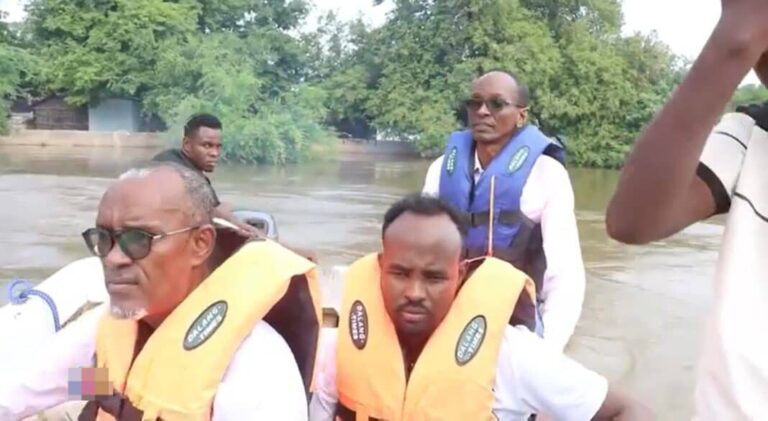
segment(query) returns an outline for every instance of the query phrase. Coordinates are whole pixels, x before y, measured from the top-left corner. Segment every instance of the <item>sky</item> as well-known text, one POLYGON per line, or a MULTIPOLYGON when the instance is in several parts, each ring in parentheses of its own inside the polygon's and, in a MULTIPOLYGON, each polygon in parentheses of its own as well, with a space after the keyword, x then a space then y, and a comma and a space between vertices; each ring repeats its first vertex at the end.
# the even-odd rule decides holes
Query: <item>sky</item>
MULTIPOLYGON (((655 31, 660 39, 670 46, 675 53, 694 59, 705 43, 719 16, 721 0, 623 0, 624 23, 624 33, 630 34, 636 32, 648 33, 655 31)), ((381 25, 392 6, 391 0, 385 0, 381 6, 373 6, 373 0, 311 0, 315 6, 310 18, 311 23, 317 15, 333 9, 342 19, 352 19, 361 15, 365 21, 373 25, 381 25)), ((0 0, 0 9, 9 12, 9 21, 21 20, 24 16, 23 7, 24 0, 0 0)), ((758 83, 757 77, 751 72, 743 83, 758 83)))

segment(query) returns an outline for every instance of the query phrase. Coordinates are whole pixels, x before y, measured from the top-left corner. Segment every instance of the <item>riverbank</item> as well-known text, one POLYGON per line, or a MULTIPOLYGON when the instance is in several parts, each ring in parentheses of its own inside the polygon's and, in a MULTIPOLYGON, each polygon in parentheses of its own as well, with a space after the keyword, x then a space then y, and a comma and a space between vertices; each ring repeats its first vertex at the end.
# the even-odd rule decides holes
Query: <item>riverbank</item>
POLYGON ((149 133, 141 132, 137 133, 125 132, 98 132, 67 130, 31 130, 21 129, 13 132, 7 136, 0 136, 0 145, 4 146, 81 147, 98 147, 162 148, 165 144, 161 133, 149 133))
MULTIPOLYGON (((23 129, 12 132, 9 136, 0 136, 0 146, 17 147, 49 147, 65 149, 70 147, 87 148, 115 148, 120 149, 127 148, 150 149, 158 150, 172 146, 163 133, 135 132, 99 132, 68 130, 31 130, 23 129)), ((419 154, 411 143, 404 142, 384 141, 380 142, 340 139, 336 142, 316 147, 312 151, 321 156, 329 156, 352 160, 378 158, 418 158, 419 154)))

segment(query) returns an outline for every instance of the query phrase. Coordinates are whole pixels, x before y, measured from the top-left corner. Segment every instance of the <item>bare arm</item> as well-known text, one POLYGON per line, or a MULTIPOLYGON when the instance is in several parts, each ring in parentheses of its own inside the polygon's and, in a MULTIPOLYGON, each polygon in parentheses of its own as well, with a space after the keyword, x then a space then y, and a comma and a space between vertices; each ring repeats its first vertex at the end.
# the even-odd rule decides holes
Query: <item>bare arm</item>
POLYGON ((655 420, 656 418, 653 412, 644 405, 612 387, 609 387, 605 400, 598 411, 592 419, 596 421, 636 421, 655 420))
POLYGON ((696 170, 706 139, 739 83, 758 59, 767 45, 765 31, 759 27, 766 21, 755 21, 755 15, 761 19, 768 19, 766 2, 754 1, 724 1, 724 12, 718 25, 685 79, 665 106, 640 136, 623 169, 616 192, 609 205, 606 217, 607 230, 610 236, 625 243, 641 244, 668 236, 699 220, 707 218, 714 213, 714 201, 707 187, 696 175, 696 170))
POLYGON ((768 87, 768 51, 761 56, 761 58, 755 67, 755 71, 757 75, 763 84, 764 86, 768 87))

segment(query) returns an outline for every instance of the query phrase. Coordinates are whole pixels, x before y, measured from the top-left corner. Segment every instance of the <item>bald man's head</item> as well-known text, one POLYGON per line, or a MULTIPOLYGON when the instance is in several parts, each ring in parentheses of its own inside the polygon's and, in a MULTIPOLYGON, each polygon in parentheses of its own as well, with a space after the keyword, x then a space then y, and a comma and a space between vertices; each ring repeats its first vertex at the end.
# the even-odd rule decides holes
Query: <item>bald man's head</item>
POLYGON ((151 192, 153 188, 169 187, 172 191, 168 192, 163 196, 178 195, 180 199, 176 204, 181 212, 200 222, 210 222, 215 207, 216 199, 212 188, 205 178, 201 177, 199 173, 181 165, 171 162, 161 162, 146 167, 130 169, 121 175, 113 187, 123 182, 135 181, 140 184, 146 183, 151 192))
POLYGON ((468 122, 473 135, 473 139, 480 145, 492 145, 501 146, 510 140, 517 131, 527 122, 529 97, 528 89, 517 77, 510 73, 499 71, 492 71, 481 76, 473 81, 471 94, 467 104, 467 110, 468 122))
POLYGON ((95 240, 104 269, 106 286, 110 295, 113 315, 125 318, 144 318, 152 324, 159 324, 207 275, 206 259, 212 251, 215 241, 215 232, 210 222, 214 202, 212 191, 202 176, 179 165, 164 163, 155 166, 128 171, 109 187, 100 202, 95 231, 90 237, 95 240))
POLYGON ((520 107, 528 107, 530 100, 530 92, 528 87, 520 79, 515 73, 499 70, 495 70, 486 73, 475 79, 472 84, 473 91, 477 84, 482 83, 487 83, 496 84, 508 90, 514 100, 513 102, 520 107))

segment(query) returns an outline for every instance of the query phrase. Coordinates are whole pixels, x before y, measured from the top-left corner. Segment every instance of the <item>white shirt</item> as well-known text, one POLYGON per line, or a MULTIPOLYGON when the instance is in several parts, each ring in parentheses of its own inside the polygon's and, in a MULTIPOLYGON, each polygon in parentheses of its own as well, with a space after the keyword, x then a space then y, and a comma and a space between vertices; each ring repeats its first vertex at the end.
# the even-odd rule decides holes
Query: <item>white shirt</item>
MULTIPOLYGON (((291 350, 281 336, 268 324, 262 321, 257 324, 239 347, 224 376, 215 396, 213 406, 213 421, 252 420, 307 420, 307 401, 302 380, 291 350)), ((99 318, 104 310, 100 307, 85 314, 64 329, 49 337, 46 346, 40 346, 23 358, 19 358, 7 367, 3 367, 0 377, 0 420, 4 421, 21 419, 73 399, 68 396, 67 383, 70 368, 93 366, 96 334, 99 318)))
MULTIPOLYGON (((606 379, 582 366, 544 343, 540 338, 523 327, 508 326, 501 344, 495 377, 493 411, 499 421, 527 421, 532 413, 544 414, 557 420, 570 421, 582 421, 591 419, 601 407, 607 395, 608 383, 606 379)), ((336 384, 336 329, 324 329, 321 338, 320 364, 316 373, 316 391, 310 404, 310 421, 333 421, 338 399, 336 384)))
POLYGON ((715 303, 709 321, 696 391, 697 421, 713 421, 768 420, 768 133, 758 127, 750 117, 743 114, 732 113, 725 115, 708 140, 700 162, 714 174, 715 180, 699 175, 710 187, 722 213, 728 210, 727 201, 731 200, 730 208, 715 274, 715 303))
MULTIPOLYGON (((521 212, 534 222, 541 224, 544 252, 547 264, 540 293, 543 303, 541 310, 544 327, 544 340, 559 350, 563 350, 572 336, 581 314, 585 291, 585 275, 574 208, 574 195, 568 174, 562 164, 549 156, 543 155, 537 159, 523 188, 520 203, 521 212)), ((439 195, 440 179, 444 157, 442 155, 430 165, 423 188, 423 193, 435 196, 439 195)), ((479 178, 483 170, 475 154, 475 179, 479 178)))

